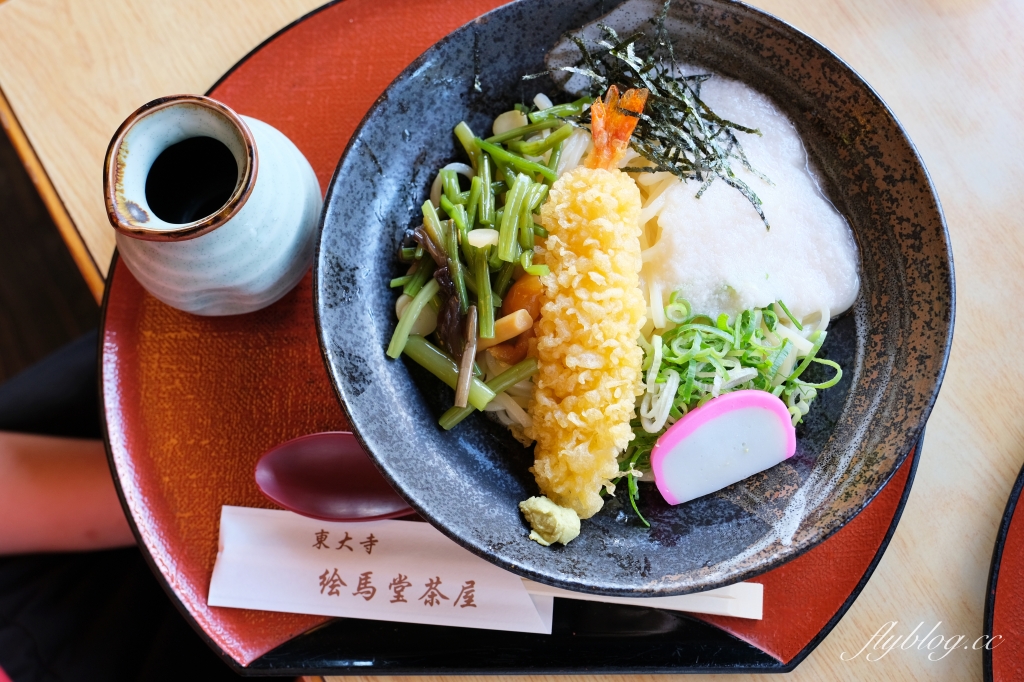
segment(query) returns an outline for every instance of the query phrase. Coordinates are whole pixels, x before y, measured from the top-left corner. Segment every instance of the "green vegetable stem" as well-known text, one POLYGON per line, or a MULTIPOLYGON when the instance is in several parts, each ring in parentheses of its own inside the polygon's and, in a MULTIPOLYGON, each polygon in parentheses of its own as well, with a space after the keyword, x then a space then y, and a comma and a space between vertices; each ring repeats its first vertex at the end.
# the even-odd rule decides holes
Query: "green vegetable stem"
MULTIPOLYGON (((455 361, 441 350, 419 335, 409 335, 402 351, 411 359, 429 371, 451 388, 456 389, 459 371, 455 361)), ((477 378, 473 377, 470 385, 468 401, 473 408, 483 410, 495 396, 495 391, 477 378)))

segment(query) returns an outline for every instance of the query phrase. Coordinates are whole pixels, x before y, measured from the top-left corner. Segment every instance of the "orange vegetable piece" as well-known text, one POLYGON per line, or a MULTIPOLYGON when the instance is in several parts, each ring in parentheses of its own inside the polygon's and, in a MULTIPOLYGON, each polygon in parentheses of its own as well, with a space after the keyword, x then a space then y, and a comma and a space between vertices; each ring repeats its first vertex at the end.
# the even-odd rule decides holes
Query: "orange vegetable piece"
POLYGON ((529 347, 529 339, 535 335, 532 329, 519 335, 512 341, 505 342, 491 347, 488 351, 499 361, 508 365, 513 365, 525 359, 527 355, 529 347))
MULTIPOLYGON (((524 275, 514 282, 503 300, 501 311, 502 315, 508 315, 520 310, 526 310, 535 321, 539 318, 544 288, 539 277, 534 275, 524 275)), ((513 365, 525 359, 528 352, 529 340, 535 335, 532 328, 508 341, 491 347, 490 351, 495 358, 501 362, 509 365, 513 365)))
POLYGON ((539 318, 544 288, 539 276, 534 275, 523 275, 511 287, 503 300, 501 311, 502 315, 508 315, 519 310, 526 310, 534 320, 539 318))

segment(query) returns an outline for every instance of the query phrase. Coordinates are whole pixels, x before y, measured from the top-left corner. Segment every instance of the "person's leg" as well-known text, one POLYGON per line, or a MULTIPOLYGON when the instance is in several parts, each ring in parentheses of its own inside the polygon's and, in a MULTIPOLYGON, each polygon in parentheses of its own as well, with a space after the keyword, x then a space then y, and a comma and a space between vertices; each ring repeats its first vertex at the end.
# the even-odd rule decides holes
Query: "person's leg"
POLYGON ((0 556, 41 552, 84 551, 134 546, 136 541, 126 519, 112 479, 103 443, 97 440, 48 436, 0 431, 0 556))
POLYGON ((94 330, 58 350, 40 362, 28 368, 0 385, 0 431, 75 438, 102 439, 99 406, 97 366, 98 333, 94 330))
MULTIPOLYGON (((41 682, 82 680, 131 681, 236 680, 237 676, 207 646, 174 607, 150 571, 137 547, 116 550, 0 557, 0 666, 14 682, 41 682)), ((101 437, 96 369, 97 335, 93 333, 69 345, 0 386, 0 430, 79 438, 101 437)))

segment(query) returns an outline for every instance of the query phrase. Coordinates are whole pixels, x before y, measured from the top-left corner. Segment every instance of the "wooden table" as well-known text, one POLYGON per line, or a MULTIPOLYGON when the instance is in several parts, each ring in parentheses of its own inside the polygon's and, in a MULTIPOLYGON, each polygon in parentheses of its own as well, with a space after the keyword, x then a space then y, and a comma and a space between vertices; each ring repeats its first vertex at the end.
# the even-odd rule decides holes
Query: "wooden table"
MULTIPOLYGON (((926 649, 895 650, 880 661, 868 662, 863 654, 849 661, 887 621, 899 621, 892 634, 907 634, 919 623, 944 635, 965 635, 970 642, 981 634, 986 582, 996 532, 1014 477, 1024 461, 1024 375, 1015 343, 1024 336, 1024 232, 1015 224, 1024 213, 1024 129, 1017 121, 1024 108, 1024 4, 1018 0, 754 0, 753 4, 782 17, 829 46, 872 83, 907 128, 931 172, 946 213, 955 256, 958 291, 958 322, 946 382, 931 419, 914 488, 895 536, 869 584, 841 623, 790 678, 798 680, 978 679, 981 675, 981 652, 956 649, 940 661, 929 661, 926 649)), ((122 0, 0 0, 0 122, 11 136, 93 292, 99 297, 115 243, 101 201, 101 165, 110 135, 127 114, 156 95, 204 91, 239 58, 279 28, 317 6, 321 0, 219 0, 180 0, 174 4, 122 0)))

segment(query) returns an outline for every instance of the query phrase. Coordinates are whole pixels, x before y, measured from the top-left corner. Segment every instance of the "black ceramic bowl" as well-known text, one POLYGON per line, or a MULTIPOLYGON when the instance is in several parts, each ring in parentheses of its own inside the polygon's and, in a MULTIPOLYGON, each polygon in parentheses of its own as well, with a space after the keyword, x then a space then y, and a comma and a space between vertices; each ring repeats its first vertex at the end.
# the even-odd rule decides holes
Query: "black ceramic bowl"
MULTIPOLYGON (((532 541, 516 505, 538 491, 529 469, 533 458, 503 428, 477 414, 449 433, 437 427, 437 418, 452 404, 452 392, 410 361, 389 361, 384 352, 393 330, 395 293, 387 282, 403 272, 395 253, 404 230, 415 224, 437 168, 460 157, 451 129, 461 120, 486 131, 494 116, 539 91, 557 92, 551 81, 520 81, 522 75, 543 71, 545 54, 563 34, 597 18, 608 6, 601 0, 521 0, 483 16, 440 41, 403 72, 369 112, 349 144, 328 190, 315 269, 316 306, 321 344, 336 390, 356 433, 388 479, 421 515, 465 548, 508 570, 547 584, 606 595, 672 595, 707 589, 750 577, 798 556, 850 521, 888 481, 919 436, 938 391, 951 339, 953 320, 953 270, 947 234, 935 193, 915 149, 885 104, 847 65, 811 38, 767 14, 729 0, 676 1, 668 23, 678 59, 741 80, 770 96, 792 119, 826 181, 831 199, 851 223, 860 249, 862 288, 852 312, 833 322, 824 353, 845 367, 843 382, 823 394, 798 432, 798 453, 787 462, 715 494, 675 507, 666 506, 652 486, 643 493, 640 506, 653 527, 646 530, 622 504, 622 493, 583 525, 582 535, 567 546, 545 548, 532 541)), ((649 2, 637 11, 654 12, 661 3, 649 2)))

